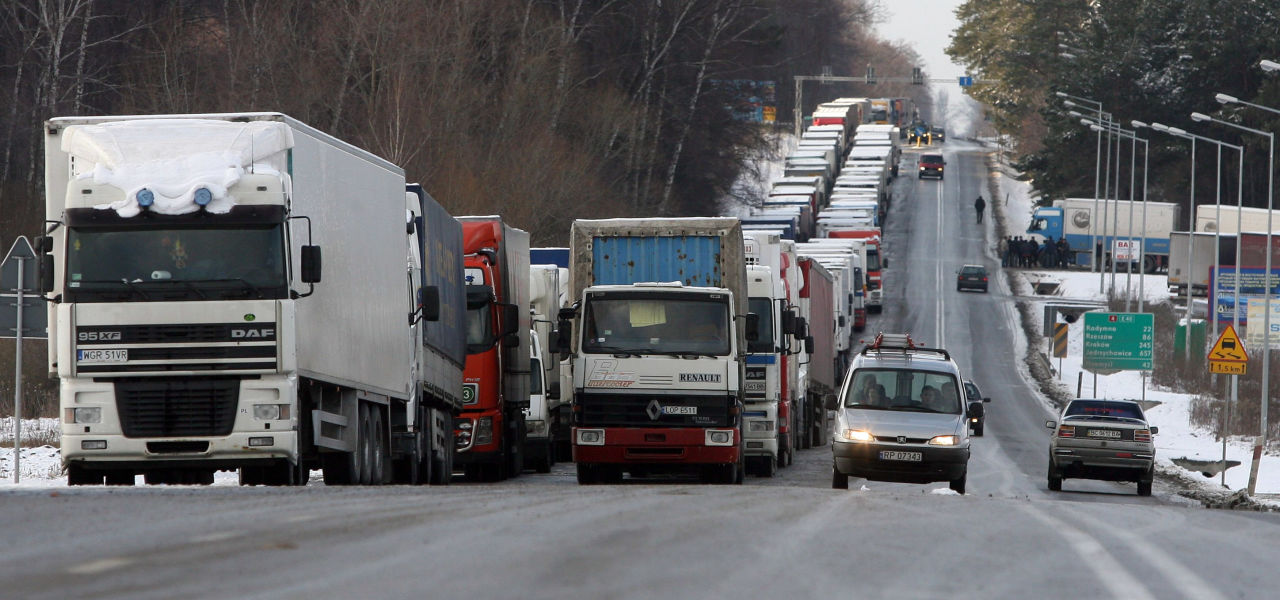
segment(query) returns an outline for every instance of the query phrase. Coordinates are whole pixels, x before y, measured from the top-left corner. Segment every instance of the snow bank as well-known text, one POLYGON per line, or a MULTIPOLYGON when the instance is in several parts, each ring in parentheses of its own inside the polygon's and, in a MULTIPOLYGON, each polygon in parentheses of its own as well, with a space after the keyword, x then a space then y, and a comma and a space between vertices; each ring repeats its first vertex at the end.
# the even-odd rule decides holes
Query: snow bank
POLYGON ((144 188, 154 193, 153 212, 171 215, 187 214, 200 210, 194 199, 197 189, 206 188, 213 196, 205 210, 214 213, 227 213, 236 202, 227 192, 247 170, 278 173, 284 170, 283 151, 293 147, 292 131, 283 123, 267 121, 242 122, 202 119, 144 119, 69 126, 62 137, 62 150, 73 156, 77 179, 112 185, 124 191, 126 199, 94 208, 115 210, 121 217, 133 217, 141 212, 136 195, 144 188))

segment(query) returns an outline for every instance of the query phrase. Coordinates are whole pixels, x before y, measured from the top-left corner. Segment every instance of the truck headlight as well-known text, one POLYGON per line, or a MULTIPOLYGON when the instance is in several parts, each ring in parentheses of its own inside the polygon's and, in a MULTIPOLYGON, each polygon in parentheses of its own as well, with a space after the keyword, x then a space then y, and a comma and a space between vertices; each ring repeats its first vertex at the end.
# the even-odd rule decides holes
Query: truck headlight
POLYGON ((256 404, 252 406, 255 420, 270 421, 279 420, 282 418, 287 418, 287 407, 282 411, 282 405, 274 404, 256 404))
POLYGON ((844 429, 839 436, 843 441, 850 442, 869 442, 874 440, 873 436, 867 431, 851 429, 844 429))
POLYGON ((474 445, 482 445, 492 443, 493 437, 492 417, 481 417, 476 422, 474 433, 474 445))
POLYGON ((605 432, 601 429, 578 429, 576 432, 576 440, 578 445, 604 446, 605 442, 605 432))
POLYGON ((772 421, 762 420, 752 420, 748 422, 748 431, 755 432, 766 432, 773 431, 774 427, 774 423, 772 421))
POLYGON ((729 446, 733 445, 733 430, 707 430, 705 433, 705 444, 709 446, 729 446))
POLYGON ((67 423, 74 424, 96 424, 101 423, 101 407, 77 407, 66 409, 64 417, 67 423))
POLYGON ((547 425, 546 421, 540 420, 531 420, 526 422, 526 430, 527 434, 537 437, 544 437, 547 432, 547 425))
POLYGON ((948 446, 955 446, 958 442, 958 436, 954 435, 934 436, 929 442, 930 445, 948 446))

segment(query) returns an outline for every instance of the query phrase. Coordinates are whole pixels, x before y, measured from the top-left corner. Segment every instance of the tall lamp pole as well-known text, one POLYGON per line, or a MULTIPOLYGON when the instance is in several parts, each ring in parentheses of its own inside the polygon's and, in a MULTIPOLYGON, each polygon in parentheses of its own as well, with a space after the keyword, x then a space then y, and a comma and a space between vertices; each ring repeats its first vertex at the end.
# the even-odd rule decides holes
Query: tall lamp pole
MULTIPOLYGON (((1095 254, 1099 242, 1097 238, 1098 227, 1097 223, 1100 212, 1099 202, 1102 155, 1102 131, 1097 131, 1097 143, 1095 175, 1094 209, 1090 219, 1092 235, 1090 253, 1091 272, 1100 272, 1101 253, 1095 254)), ((1096 120, 1104 122, 1110 122, 1112 118, 1111 113, 1102 110, 1103 104, 1099 101, 1073 95, 1058 91, 1057 96, 1064 99, 1064 106, 1081 108, 1097 114, 1096 120), (1094 105, 1093 107, 1080 105, 1076 102, 1084 102, 1094 105)), ((1076 111, 1072 111, 1068 114, 1077 117, 1084 118, 1087 116, 1076 111)), ((1099 293, 1103 292, 1103 282, 1100 277, 1099 286, 1099 293)), ((1110 161, 1109 156, 1110 142, 1108 137, 1108 169, 1110 161)), ((1105 225, 1105 216, 1103 216, 1103 225, 1105 225)))
MULTIPOLYGON (((1262 392, 1260 403, 1260 437, 1254 451, 1254 461, 1249 479, 1248 494, 1253 495, 1256 488, 1256 478, 1262 449, 1265 448, 1268 431, 1268 406, 1270 401, 1269 374, 1271 339, 1272 257, 1272 236, 1274 207, 1273 203, 1274 147, 1274 134, 1269 132, 1218 119, 1201 113, 1192 113, 1191 118, 1198 122, 1213 122, 1267 137, 1269 144, 1268 167, 1268 213, 1266 239, 1266 254, 1264 279, 1265 301, 1264 316, 1262 392)), ((1218 94, 1217 98, 1219 102, 1228 103, 1234 102, 1263 109, 1280 114, 1280 110, 1245 102, 1223 94, 1218 94)))

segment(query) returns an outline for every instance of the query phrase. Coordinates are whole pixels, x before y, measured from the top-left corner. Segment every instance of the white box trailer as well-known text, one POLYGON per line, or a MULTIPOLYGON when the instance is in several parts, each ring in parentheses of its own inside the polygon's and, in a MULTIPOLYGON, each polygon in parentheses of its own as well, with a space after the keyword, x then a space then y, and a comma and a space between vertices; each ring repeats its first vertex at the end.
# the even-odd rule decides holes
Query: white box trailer
MULTIPOLYGON (((460 248, 421 245, 424 231, 418 222, 438 215, 407 190, 403 170, 389 162, 277 112, 57 118, 45 123, 46 220, 59 225, 41 245, 55 273, 47 287, 59 300, 50 303, 50 370, 61 379, 61 405, 76 417, 63 420, 62 452, 70 483, 132 483, 138 473, 152 483, 211 483, 214 471, 240 469, 242 484, 303 484, 311 468, 323 466, 326 482, 373 484, 420 479, 422 468, 448 471, 448 464, 431 464, 430 410, 450 410, 460 404, 460 364, 441 369, 424 364, 417 324, 441 318, 460 319, 465 308, 459 289, 424 285, 440 276, 455 282, 461 275, 460 248), (425 381, 426 373, 453 373, 454 381, 425 381), (326 249, 321 282, 319 247, 326 249)), ((430 348, 460 348, 463 340, 436 340, 430 348)), ((461 228, 451 219, 448 239, 460 245, 461 228)))
MULTIPOLYGON (((1196 207, 1196 218, 1195 231, 1213 233, 1266 232, 1268 228, 1268 210, 1264 208, 1253 208, 1249 207, 1239 208, 1227 205, 1201 204, 1196 207)), ((1273 233, 1280 232, 1280 211, 1275 211, 1278 213, 1271 217, 1270 227, 1273 233)))

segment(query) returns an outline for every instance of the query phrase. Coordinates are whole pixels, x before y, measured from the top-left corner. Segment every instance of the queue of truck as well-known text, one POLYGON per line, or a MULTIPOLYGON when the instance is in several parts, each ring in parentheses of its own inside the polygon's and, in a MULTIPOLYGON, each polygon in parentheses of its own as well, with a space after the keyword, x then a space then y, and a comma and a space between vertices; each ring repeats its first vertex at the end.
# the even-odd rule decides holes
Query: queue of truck
POLYGON ((895 149, 893 131, 858 122, 870 103, 845 99, 823 107, 817 145, 779 187, 773 220, 717 217, 574 221, 568 248, 530 248, 529 235, 498 216, 452 216, 396 165, 280 113, 58 118, 46 122, 46 229, 35 243, 49 316, 49 373, 60 380, 62 455, 69 484, 211 483, 216 471, 237 471, 242 485, 304 485, 314 469, 331 485, 446 484, 458 473, 473 481, 497 481, 572 460, 584 485, 660 473, 688 473, 719 484, 740 482, 747 472, 767 477, 793 461, 795 451, 829 443, 828 404, 852 358, 854 337, 880 305, 879 225, 886 210, 895 149), (870 188, 837 185, 851 155, 870 188))

